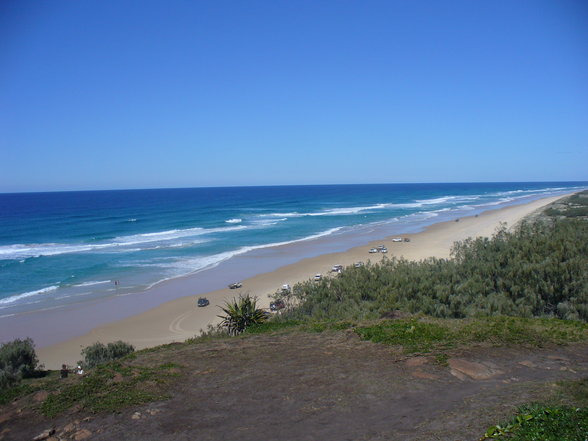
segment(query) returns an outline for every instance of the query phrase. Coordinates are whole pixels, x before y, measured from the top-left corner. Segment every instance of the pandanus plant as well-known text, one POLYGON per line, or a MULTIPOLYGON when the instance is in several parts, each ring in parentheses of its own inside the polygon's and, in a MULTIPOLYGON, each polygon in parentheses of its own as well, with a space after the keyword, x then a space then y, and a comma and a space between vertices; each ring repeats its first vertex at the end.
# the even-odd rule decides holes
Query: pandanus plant
POLYGON ((237 335, 242 333, 249 326, 262 323, 266 321, 266 315, 262 309, 257 308, 257 297, 252 297, 248 294, 228 302, 225 302, 225 307, 220 307, 225 314, 217 316, 222 319, 221 326, 227 329, 229 335, 237 335))

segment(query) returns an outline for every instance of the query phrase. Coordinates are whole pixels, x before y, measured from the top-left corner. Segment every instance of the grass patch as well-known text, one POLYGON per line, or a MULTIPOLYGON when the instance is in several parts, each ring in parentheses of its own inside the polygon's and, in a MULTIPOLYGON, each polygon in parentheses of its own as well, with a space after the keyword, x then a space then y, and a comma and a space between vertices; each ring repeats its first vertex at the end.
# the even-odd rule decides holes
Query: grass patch
POLYGON ((480 441, 491 440, 530 441, 586 441, 588 434, 588 378, 578 380, 566 380, 555 383, 554 388, 546 402, 529 404, 519 407, 517 413, 510 420, 489 428, 480 441))
POLYGON ((511 317, 491 317, 479 319, 445 320, 428 318, 420 319, 389 320, 380 322, 374 325, 356 327, 355 332, 363 339, 378 343, 401 346, 406 353, 421 352, 428 352, 466 345, 483 343, 497 346, 506 345, 524 345, 536 347, 541 347, 546 344, 564 344, 581 341, 588 339, 588 324, 581 322, 570 321, 555 319, 535 319, 511 317))
POLYGON ((502 425, 492 426, 480 440, 534 441, 585 441, 588 433, 588 408, 578 408, 567 406, 549 406, 537 404, 520 407, 517 415, 510 421, 502 425))
POLYGON ((457 336, 463 343, 474 342, 481 342, 500 345, 509 344, 519 344, 540 347, 547 343, 554 344, 563 344, 581 341, 588 338, 588 324, 583 322, 556 319, 536 318, 504 317, 490 317, 485 319, 465 320, 456 330, 457 336))
POLYGON ((355 332, 363 339, 378 343, 382 343, 392 345, 401 345, 406 353, 421 352, 429 352, 434 348, 446 347, 452 343, 451 332, 447 327, 434 323, 427 323, 414 319, 409 320, 387 321, 371 326, 357 328, 355 332))
POLYGON ((57 393, 51 395, 42 403, 41 410, 45 416, 54 417, 75 406, 91 412, 115 412, 125 407, 168 398, 163 391, 168 379, 178 374, 170 371, 179 366, 174 363, 168 363, 155 367, 148 367, 126 366, 118 362, 112 362, 96 367, 85 376, 72 383, 62 385, 57 393))
POLYGON ((311 321, 303 326, 302 329, 312 332, 319 332, 317 333, 328 331, 339 331, 349 329, 355 326, 355 322, 345 321, 311 321))
POLYGON ((327 331, 339 331, 349 329, 356 326, 355 322, 347 321, 326 321, 308 320, 304 321, 296 320, 279 320, 277 321, 268 321, 264 323, 250 326, 245 332, 245 334, 254 334, 277 333, 287 330, 296 330, 306 332, 315 332, 319 333, 327 331))
POLYGON ((269 321, 262 323, 249 326, 246 330, 246 334, 261 334, 278 332, 289 329, 299 326, 301 322, 294 320, 287 321, 269 321))
POLYGON ((448 361, 449 357, 447 354, 443 353, 439 354, 438 353, 435 357, 435 361, 438 365, 443 366, 448 366, 448 361))
POLYGON ((40 388, 27 383, 22 383, 7 389, 0 390, 0 405, 4 405, 14 400, 22 397, 34 392, 40 388))

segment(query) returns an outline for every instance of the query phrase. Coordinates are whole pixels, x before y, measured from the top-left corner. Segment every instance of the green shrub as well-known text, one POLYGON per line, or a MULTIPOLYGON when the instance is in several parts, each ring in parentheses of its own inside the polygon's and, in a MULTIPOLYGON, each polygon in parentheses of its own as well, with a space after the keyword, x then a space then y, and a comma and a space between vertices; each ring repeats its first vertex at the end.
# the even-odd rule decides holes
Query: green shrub
POLYGON ((236 335, 240 334, 252 325, 257 325, 266 322, 266 316, 263 310, 257 308, 257 298, 248 294, 244 296, 240 295, 238 299, 234 299, 230 302, 226 302, 226 307, 220 307, 226 315, 218 316, 222 319, 221 326, 226 328, 229 335, 236 335))
POLYGON ((17 384, 20 380, 16 374, 11 371, 3 369, 0 369, 0 391, 8 389, 12 387, 17 384))
POLYGON ((0 389, 4 389, 12 386, 18 383, 23 378, 29 377, 33 375, 37 369, 38 361, 35 351, 33 340, 29 338, 23 340, 19 339, 0 345, 0 389))
POLYGON ((578 408, 566 406, 548 406, 535 404, 521 407, 518 414, 508 423, 490 427, 480 440, 542 441, 585 441, 588 430, 588 408, 578 408))
POLYGON ((462 345, 468 345, 481 343, 499 346, 512 344, 533 347, 541 347, 547 344, 566 344, 571 342, 584 341, 588 338, 588 324, 581 322, 566 321, 557 319, 504 317, 491 317, 472 319, 437 319, 429 317, 424 317, 419 320, 414 318, 397 320, 385 320, 372 324, 368 324, 355 327, 354 331, 364 340, 403 347, 405 353, 435 351, 444 350, 462 345))
POLYGON ((180 365, 172 363, 151 367, 127 366, 115 361, 98 366, 86 375, 73 382, 66 382, 54 393, 49 395, 41 406, 41 412, 48 417, 54 417, 73 407, 77 407, 90 412, 117 412, 128 406, 136 406, 153 401, 169 398, 165 391, 167 382, 173 377, 179 375, 172 370, 180 365), (113 381, 115 377, 119 377, 119 381, 113 381))
POLYGON ((517 229, 510 231, 504 225, 490 238, 471 238, 454 244, 451 259, 430 258, 417 262, 393 258, 358 268, 348 267, 339 277, 301 283, 294 286, 293 293, 295 308, 284 312, 284 318, 299 320, 363 320, 384 317, 397 310, 414 314, 419 313, 441 318, 487 317, 498 316, 538 317, 554 317, 569 320, 588 321, 588 221, 575 219, 564 219, 551 222, 522 223, 517 229))
POLYGON ((447 345, 451 338, 451 333, 449 329, 438 324, 422 322, 414 319, 409 320, 389 321, 385 321, 372 326, 359 327, 354 330, 363 340, 370 340, 376 343, 381 343, 393 345, 402 345, 405 352, 409 353, 416 352, 429 352, 433 347, 447 345))
POLYGON ((106 345, 98 342, 83 349, 81 352, 84 357, 83 365, 87 368, 91 368, 107 362, 121 358, 135 351, 133 346, 128 343, 119 340, 115 342, 109 343, 106 345))

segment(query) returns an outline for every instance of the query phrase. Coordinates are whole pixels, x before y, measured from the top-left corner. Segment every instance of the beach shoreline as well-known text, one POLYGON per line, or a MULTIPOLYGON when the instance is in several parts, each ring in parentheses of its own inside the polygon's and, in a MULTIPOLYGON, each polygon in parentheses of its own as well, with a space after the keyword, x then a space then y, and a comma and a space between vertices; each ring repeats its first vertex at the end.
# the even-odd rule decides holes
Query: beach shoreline
MULTIPOLYGON (((139 349, 175 342, 180 342, 197 335, 209 325, 214 325, 221 320, 216 316, 221 312, 218 306, 240 294, 248 293, 258 297, 260 306, 267 308, 271 300, 268 295, 276 292, 283 284, 294 284, 311 278, 318 273, 326 275, 335 264, 346 266, 358 261, 379 261, 384 257, 403 257, 410 260, 420 260, 428 257, 449 258, 452 243, 471 237, 492 235, 501 224, 506 223, 510 228, 524 218, 566 195, 558 195, 526 203, 486 211, 478 215, 433 224, 421 232, 401 235, 411 241, 394 242, 388 237, 340 252, 329 253, 307 258, 243 280, 243 287, 234 291, 228 288, 213 290, 197 295, 189 294, 164 302, 139 314, 124 316, 124 311, 115 311, 123 317, 105 324, 98 321, 91 331, 73 338, 63 334, 62 341, 47 345, 39 345, 37 352, 40 361, 47 369, 56 369, 64 363, 72 365, 81 359, 80 349, 98 341, 105 343, 118 340, 129 342, 139 349), (368 249, 381 244, 388 246, 388 254, 368 254, 368 249), (205 296, 211 301, 208 307, 200 308, 196 307, 196 300, 200 295, 205 296)), ((190 293, 195 290, 193 277, 187 276, 161 284, 156 289, 190 293)), ((108 302, 94 302, 83 306, 92 309, 96 318, 111 315, 115 312, 109 309, 108 302)), ((56 326, 49 320, 36 326, 56 326)), ((287 252, 289 246, 285 245, 277 250, 287 252)))

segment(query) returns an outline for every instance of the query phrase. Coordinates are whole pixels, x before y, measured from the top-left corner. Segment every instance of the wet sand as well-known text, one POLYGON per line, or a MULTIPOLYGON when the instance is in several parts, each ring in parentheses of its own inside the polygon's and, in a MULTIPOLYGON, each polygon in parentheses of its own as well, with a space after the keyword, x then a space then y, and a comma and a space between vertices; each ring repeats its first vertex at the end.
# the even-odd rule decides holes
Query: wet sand
MULTIPOLYGON (((404 235, 410 242, 393 242, 391 237, 352 248, 344 252, 330 253, 306 259, 242 281, 244 287, 234 290, 227 288, 209 292, 205 294, 210 301, 209 307, 197 308, 196 303, 197 296, 187 294, 201 288, 194 286, 194 279, 190 277, 176 279, 151 290, 164 292, 187 293, 183 297, 168 301, 139 314, 117 320, 117 316, 129 315, 123 308, 112 310, 112 304, 105 302, 87 303, 84 307, 95 313, 96 321, 105 314, 114 320, 107 324, 98 324, 89 332, 81 336, 68 339, 65 334, 62 342, 38 348, 37 352, 40 360, 47 368, 56 369, 63 363, 72 365, 81 359, 80 352, 82 348, 98 341, 105 343, 119 339, 131 343, 138 349, 174 342, 179 342, 199 334, 201 330, 220 321, 217 315, 221 312, 218 306, 241 293, 248 293, 257 296, 262 307, 269 307, 270 295, 287 283, 291 285, 312 278, 316 273, 328 274, 333 265, 340 264, 346 266, 358 261, 379 261, 385 255, 367 253, 371 248, 383 243, 388 249, 388 258, 393 256, 416 260, 431 257, 449 258, 452 244, 467 237, 491 236, 502 222, 512 227, 526 216, 563 196, 539 199, 529 203, 484 212, 478 216, 466 217, 453 221, 434 224, 421 233, 404 235)), ((286 245, 280 251, 287 253, 290 246, 286 245)), ((21 317, 19 321, 24 321, 26 327, 26 317, 21 317)), ((144 300, 149 301, 147 296, 140 296, 144 300)), ((160 302, 162 296, 156 296, 160 302)))

